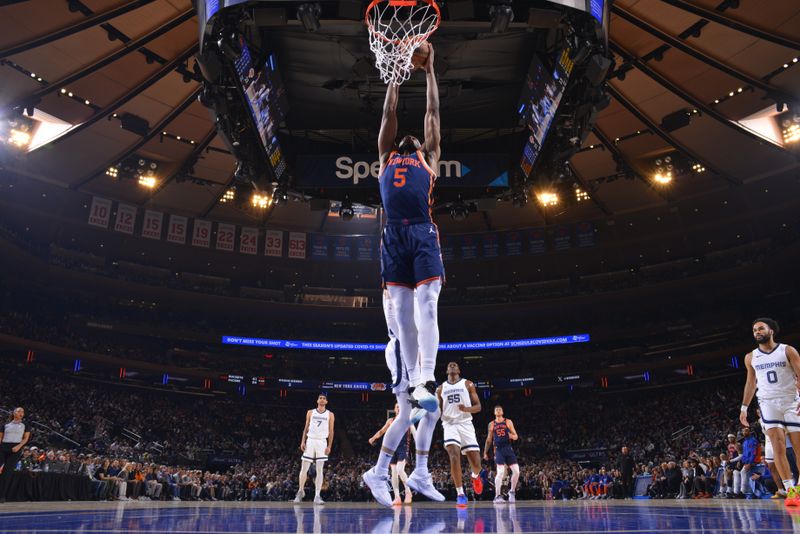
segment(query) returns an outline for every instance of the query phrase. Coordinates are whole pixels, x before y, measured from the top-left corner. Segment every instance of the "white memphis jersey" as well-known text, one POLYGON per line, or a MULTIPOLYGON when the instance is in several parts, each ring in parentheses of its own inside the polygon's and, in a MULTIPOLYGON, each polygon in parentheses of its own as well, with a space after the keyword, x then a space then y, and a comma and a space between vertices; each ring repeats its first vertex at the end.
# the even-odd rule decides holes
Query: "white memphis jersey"
POLYGON ((313 409, 309 429, 307 434, 307 438, 312 439, 327 439, 329 436, 329 428, 330 412, 327 410, 321 413, 317 409, 313 409))
POLYGON ((470 413, 461 411, 458 407, 460 405, 467 407, 472 407, 471 398, 466 386, 466 379, 461 378, 458 382, 451 384, 446 381, 442 384, 441 396, 443 406, 442 421, 449 424, 472 420, 472 414, 470 413))
POLYGON ((794 400, 797 394, 796 377, 786 355, 786 345, 778 344, 771 352, 766 353, 757 348, 752 353, 751 364, 756 372, 757 394, 758 400, 783 399, 794 400))

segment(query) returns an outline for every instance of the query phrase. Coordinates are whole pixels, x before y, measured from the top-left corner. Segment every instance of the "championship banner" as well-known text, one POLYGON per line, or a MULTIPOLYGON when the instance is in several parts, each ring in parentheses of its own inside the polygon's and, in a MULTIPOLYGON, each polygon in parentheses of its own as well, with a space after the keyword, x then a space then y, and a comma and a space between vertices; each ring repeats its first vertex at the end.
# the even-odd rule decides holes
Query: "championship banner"
POLYGON ((504 234, 504 256, 520 256, 523 252, 523 235, 521 231, 509 231, 504 234))
POLYGON ((94 226, 107 229, 109 224, 111 211, 111 200, 99 197, 93 197, 88 220, 88 224, 94 226))
POLYGON ((235 225, 223 223, 218 223, 216 242, 216 249, 218 250, 231 252, 234 250, 235 234, 235 225))
POLYGON ((460 252, 460 256, 462 260, 471 260, 477 258, 477 243, 476 236, 472 234, 464 234, 459 236, 460 252))
POLYGON ((483 258, 497 258, 499 255, 499 243, 498 234, 494 233, 485 233, 481 235, 482 253, 483 258))
POLYGON ((528 250, 528 254, 540 254, 546 252, 546 237, 545 230, 540 228, 536 228, 527 230, 528 250))
POLYGON ((239 247, 239 252, 244 254, 257 255, 258 245, 258 229, 251 227, 242 227, 241 229, 239 247))
POLYGON ((283 245, 283 232, 278 230, 267 230, 265 238, 265 255, 272 257, 282 257, 283 245))
POLYGON ((440 235, 440 245, 442 257, 443 261, 451 261, 455 259, 454 243, 454 239, 450 236, 440 235))
POLYGON ((162 233, 163 213, 150 210, 146 210, 145 212, 141 234, 141 236, 146 238, 160 240, 162 233))
POLYGON ((590 247, 595 245, 595 228, 593 224, 589 222, 582 222, 577 225, 576 229, 577 243, 578 247, 590 247))
POLYGON ((356 259, 360 261, 374 261, 376 258, 376 254, 378 238, 374 236, 360 236, 356 238, 356 259))
POLYGON ((175 215, 170 215, 167 237, 168 242, 184 245, 186 241, 187 227, 188 221, 186 217, 175 215))
POLYGON ((327 237, 323 234, 311 234, 310 239, 310 255, 312 259, 329 259, 329 250, 327 237))
POLYGON ((339 261, 350 261, 352 258, 352 241, 350 237, 342 236, 331 237, 333 252, 333 259, 339 261))
POLYGON ((192 246, 207 248, 210 248, 211 222, 206 220, 194 219, 194 225, 192 239, 192 246))
POLYGON ((115 231, 131 235, 134 233, 134 227, 136 219, 137 210, 136 206, 120 203, 118 205, 116 219, 114 229, 115 231))
POLYGON ((572 245, 571 227, 567 226, 559 226, 554 229, 553 235, 555 250, 560 251, 569 249, 572 245))
POLYGON ((290 232, 289 236, 288 257, 295 259, 306 259, 306 234, 301 232, 290 232))

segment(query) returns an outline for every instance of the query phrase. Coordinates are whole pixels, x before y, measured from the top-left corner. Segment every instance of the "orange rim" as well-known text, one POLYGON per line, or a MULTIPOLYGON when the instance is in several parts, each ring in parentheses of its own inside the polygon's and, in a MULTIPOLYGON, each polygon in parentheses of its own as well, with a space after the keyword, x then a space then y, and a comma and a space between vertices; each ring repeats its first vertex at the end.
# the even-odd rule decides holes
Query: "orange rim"
POLYGON ((441 12, 439 7, 434 0, 372 0, 366 10, 365 17, 365 21, 371 34, 376 36, 387 43, 398 44, 407 41, 413 42, 417 41, 420 43, 426 40, 438 28, 441 18, 441 12), (412 7, 418 3, 418 1, 422 1, 433 7, 436 13, 436 20, 431 30, 424 34, 407 39, 393 40, 388 38, 374 28, 369 18, 370 13, 375 6, 382 2, 388 2, 390 6, 405 7, 412 7))

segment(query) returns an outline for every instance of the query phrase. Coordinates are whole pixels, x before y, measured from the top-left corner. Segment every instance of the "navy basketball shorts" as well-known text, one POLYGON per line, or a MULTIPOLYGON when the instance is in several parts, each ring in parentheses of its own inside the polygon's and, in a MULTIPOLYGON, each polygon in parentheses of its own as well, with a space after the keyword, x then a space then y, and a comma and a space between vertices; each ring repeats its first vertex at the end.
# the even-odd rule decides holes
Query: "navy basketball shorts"
POLYGON ((513 450, 510 446, 505 446, 503 447, 495 448, 495 461, 496 465, 516 465, 518 462, 515 454, 513 450))
POLYGON ((381 252, 381 274, 384 285, 399 285, 413 288, 437 278, 444 280, 445 273, 441 253, 437 226, 430 222, 416 224, 400 225, 385 225, 382 235, 381 252))
POLYGON ((404 438, 403 440, 396 450, 390 462, 390 465, 395 465, 400 462, 403 462, 407 460, 408 452, 408 447, 407 440, 404 438))

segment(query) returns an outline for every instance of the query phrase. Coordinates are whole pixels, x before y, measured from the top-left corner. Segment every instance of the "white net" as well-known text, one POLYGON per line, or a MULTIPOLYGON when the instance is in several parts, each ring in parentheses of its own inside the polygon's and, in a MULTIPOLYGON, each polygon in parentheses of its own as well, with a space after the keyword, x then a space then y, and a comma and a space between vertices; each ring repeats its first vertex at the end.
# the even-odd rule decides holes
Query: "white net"
POLYGON ((376 58, 376 67, 380 70, 381 79, 387 84, 401 84, 409 78, 413 69, 412 58, 415 49, 422 43, 437 29, 441 13, 433 0, 380 0, 372 3, 368 9, 366 20, 369 30, 369 39, 370 47, 376 58))

